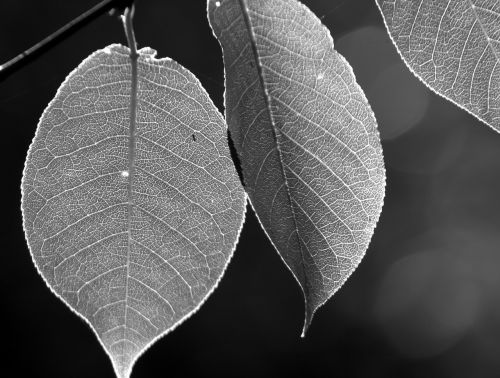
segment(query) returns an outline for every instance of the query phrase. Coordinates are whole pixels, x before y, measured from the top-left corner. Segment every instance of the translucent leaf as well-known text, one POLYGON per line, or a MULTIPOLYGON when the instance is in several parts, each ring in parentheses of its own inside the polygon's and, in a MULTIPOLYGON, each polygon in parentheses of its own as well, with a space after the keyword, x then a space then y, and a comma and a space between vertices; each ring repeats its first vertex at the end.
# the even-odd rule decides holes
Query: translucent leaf
POLYGON ((500 130, 500 1, 496 0, 376 0, 390 35, 401 56, 412 72, 434 91, 472 114, 497 131, 500 130))
POLYGON ((173 60, 154 58, 156 52, 148 48, 140 50, 138 63, 131 63, 128 47, 112 45, 89 56, 67 78, 42 116, 27 158, 22 185, 22 206, 25 232, 33 259, 40 273, 55 294, 89 323, 111 359, 118 377, 128 377, 135 361, 156 339, 170 331, 192 314, 215 288, 227 265, 238 238, 244 217, 245 196, 230 157, 225 123, 196 78, 173 60))
POLYGON ((209 0, 208 9, 211 26, 223 49, 226 80, 226 119, 241 162, 245 188, 261 223, 278 252, 301 286, 305 299, 305 333, 316 309, 338 290, 358 265, 367 248, 382 208, 385 180, 382 152, 374 115, 346 60, 334 50, 331 35, 309 9, 295 0, 209 0))

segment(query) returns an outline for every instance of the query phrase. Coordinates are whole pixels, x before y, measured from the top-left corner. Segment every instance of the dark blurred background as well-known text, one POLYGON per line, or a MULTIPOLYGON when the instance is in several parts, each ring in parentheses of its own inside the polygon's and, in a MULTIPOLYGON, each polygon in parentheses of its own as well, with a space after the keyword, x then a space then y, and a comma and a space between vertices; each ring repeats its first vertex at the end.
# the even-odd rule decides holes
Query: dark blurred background
MULTIPOLYGON (((303 0, 331 30, 337 50, 348 59, 377 116, 382 137, 387 173, 386 203, 365 259, 342 289, 318 312, 306 339, 299 338, 303 319, 303 301, 298 286, 262 232, 253 214, 249 210, 238 248, 218 289, 195 315, 145 353, 134 367, 133 378, 148 377, 223 376, 273 377, 278 376, 339 377, 500 377, 500 167, 500 135, 463 111, 427 90, 405 67, 389 39, 374 0, 303 0)), ((20 208, 20 183, 25 156, 40 116, 67 74, 94 50, 125 39, 119 19, 105 15, 0 85, 1 159, 4 165, 2 180, 4 210, 0 286, 1 342, 4 349, 0 364, 2 376, 53 377, 113 377, 112 366, 91 330, 47 289, 34 268, 23 236, 20 208)), ((220 48, 207 24, 205 0, 168 1, 142 0, 136 1, 136 34, 140 47, 152 46, 160 57, 172 57, 196 74, 221 111, 223 99, 223 68, 220 48)), ((1 0, 0 5, 0 62, 11 58, 92 6, 97 1, 31 0, 1 0)))

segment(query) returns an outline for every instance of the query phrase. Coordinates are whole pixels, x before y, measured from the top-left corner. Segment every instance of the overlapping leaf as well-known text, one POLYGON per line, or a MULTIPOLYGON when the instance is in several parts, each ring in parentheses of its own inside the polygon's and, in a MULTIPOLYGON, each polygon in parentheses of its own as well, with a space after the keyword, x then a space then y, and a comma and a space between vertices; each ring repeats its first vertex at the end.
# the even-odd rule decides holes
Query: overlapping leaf
POLYGON ((433 90, 466 110, 496 130, 500 132, 500 1, 496 0, 377 0, 388 30, 403 59, 413 73, 433 90))
POLYGON ((342 285, 359 263, 367 248, 382 207, 385 179, 381 146, 374 116, 362 91, 356 82, 351 68, 342 56, 335 51, 330 33, 307 8, 295 0, 209 0, 208 9, 211 26, 223 49, 226 80, 226 117, 241 163, 246 190, 261 223, 279 253, 302 287, 306 302, 305 332, 315 311, 342 285))
POLYGON ((23 192, 22 206, 26 236, 36 265, 49 287, 92 326, 111 359, 118 377, 129 377, 134 360, 159 337, 172 329, 197 309, 217 284, 232 254, 243 222, 245 196, 229 154, 225 123, 196 78, 188 71, 170 59, 156 60, 152 49, 141 49, 137 63, 130 61, 128 47, 113 45, 91 55, 67 78, 42 116, 26 162, 22 186, 23 192))

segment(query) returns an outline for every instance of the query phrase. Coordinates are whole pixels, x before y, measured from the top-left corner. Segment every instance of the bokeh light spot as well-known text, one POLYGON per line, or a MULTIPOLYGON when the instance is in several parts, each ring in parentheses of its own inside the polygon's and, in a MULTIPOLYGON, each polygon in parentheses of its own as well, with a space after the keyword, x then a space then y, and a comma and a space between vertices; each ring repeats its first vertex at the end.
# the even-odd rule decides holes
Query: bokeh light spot
POLYGON ((372 84, 368 86, 366 90, 368 98, 377 118, 380 133, 383 140, 395 139, 408 131, 419 123, 424 117, 427 111, 429 104, 429 91, 409 72, 407 68, 400 63, 396 63, 388 67, 378 75, 372 84))

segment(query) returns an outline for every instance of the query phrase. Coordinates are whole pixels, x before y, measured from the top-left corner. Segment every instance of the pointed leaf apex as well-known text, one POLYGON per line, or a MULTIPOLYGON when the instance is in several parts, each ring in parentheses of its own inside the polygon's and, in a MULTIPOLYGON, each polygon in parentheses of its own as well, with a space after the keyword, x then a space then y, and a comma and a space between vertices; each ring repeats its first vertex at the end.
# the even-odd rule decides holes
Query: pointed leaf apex
POLYGON ((315 311, 316 310, 310 303, 306 297, 305 302, 305 314, 304 323, 301 335, 301 338, 305 338, 313 319, 315 311))

